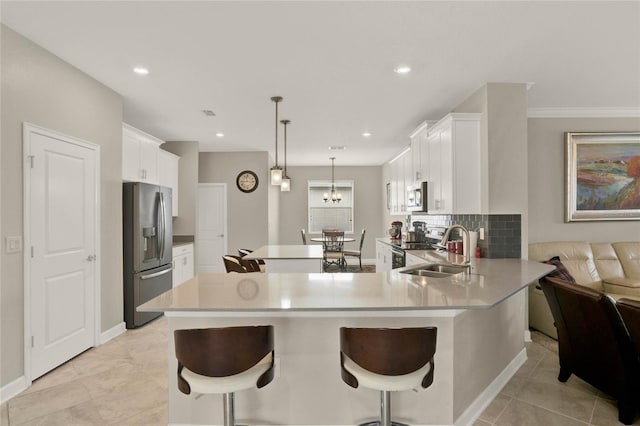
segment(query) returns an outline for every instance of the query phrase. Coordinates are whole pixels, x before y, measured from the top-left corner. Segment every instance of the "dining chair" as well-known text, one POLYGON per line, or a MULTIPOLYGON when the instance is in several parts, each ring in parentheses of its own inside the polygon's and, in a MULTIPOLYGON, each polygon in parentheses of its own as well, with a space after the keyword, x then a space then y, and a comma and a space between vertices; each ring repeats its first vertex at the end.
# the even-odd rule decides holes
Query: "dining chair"
POLYGON ((323 249, 324 265, 327 266, 331 264, 335 264, 342 270, 345 264, 344 255, 344 231, 327 230, 323 230, 323 249))
POLYGON ((352 257, 356 257, 360 260, 359 261, 360 270, 362 270, 362 249, 366 231, 367 230, 363 229, 361 235, 361 237, 358 250, 348 250, 350 249, 343 250, 343 254, 345 258, 345 267, 346 265, 346 257, 348 256, 352 257))
POLYGON ((244 257, 253 252, 253 250, 247 249, 238 249, 238 253, 240 257, 241 257, 243 261, 248 262, 252 264, 252 268, 254 271, 265 272, 266 270, 266 265, 264 260, 262 259, 245 259, 244 257))
POLYGON ((259 272, 259 266, 257 266, 257 271, 254 266, 247 261, 238 256, 230 255, 223 255, 223 260, 227 273, 234 272, 241 273, 254 272, 259 272))

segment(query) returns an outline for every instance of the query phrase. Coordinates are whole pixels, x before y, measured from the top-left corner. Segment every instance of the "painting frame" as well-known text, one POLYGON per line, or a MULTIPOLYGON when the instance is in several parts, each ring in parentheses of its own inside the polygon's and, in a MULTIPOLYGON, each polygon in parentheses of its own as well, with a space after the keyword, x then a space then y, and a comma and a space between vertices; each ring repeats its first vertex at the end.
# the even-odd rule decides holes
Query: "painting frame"
POLYGON ((565 132, 565 222, 633 220, 640 220, 640 132, 565 132))

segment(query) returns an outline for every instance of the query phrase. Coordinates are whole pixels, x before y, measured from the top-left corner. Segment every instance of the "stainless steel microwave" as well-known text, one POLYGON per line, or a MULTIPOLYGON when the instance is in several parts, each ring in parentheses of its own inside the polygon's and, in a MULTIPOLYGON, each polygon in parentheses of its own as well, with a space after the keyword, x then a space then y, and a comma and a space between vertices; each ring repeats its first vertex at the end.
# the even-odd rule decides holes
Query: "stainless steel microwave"
POLYGON ((424 181, 416 185, 410 186, 407 191, 407 207, 408 211, 415 212, 420 212, 427 213, 427 200, 428 182, 424 181))

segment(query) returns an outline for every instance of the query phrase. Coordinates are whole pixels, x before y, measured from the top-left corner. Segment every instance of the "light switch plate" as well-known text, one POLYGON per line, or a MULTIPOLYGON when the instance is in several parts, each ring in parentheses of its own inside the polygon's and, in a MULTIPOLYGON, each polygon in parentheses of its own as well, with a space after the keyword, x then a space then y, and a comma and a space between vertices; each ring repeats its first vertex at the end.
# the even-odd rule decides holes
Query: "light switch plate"
POLYGON ((485 232, 484 228, 479 228, 479 238, 480 240, 484 240, 485 238, 485 232))
POLYGON ((22 237, 20 236, 10 236, 6 237, 6 252, 9 253, 14 253, 22 251, 22 237))

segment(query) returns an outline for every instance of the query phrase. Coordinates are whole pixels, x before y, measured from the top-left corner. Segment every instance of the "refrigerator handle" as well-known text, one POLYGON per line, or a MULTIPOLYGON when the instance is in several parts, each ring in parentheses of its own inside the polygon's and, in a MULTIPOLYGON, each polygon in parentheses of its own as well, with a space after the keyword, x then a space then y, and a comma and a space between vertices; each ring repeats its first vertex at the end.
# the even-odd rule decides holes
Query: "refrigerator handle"
POLYGON ((160 199, 161 221, 161 227, 162 231, 160 239, 161 243, 160 253, 159 256, 159 260, 162 260, 164 257, 165 248, 166 226, 166 208, 163 193, 159 191, 160 199))

